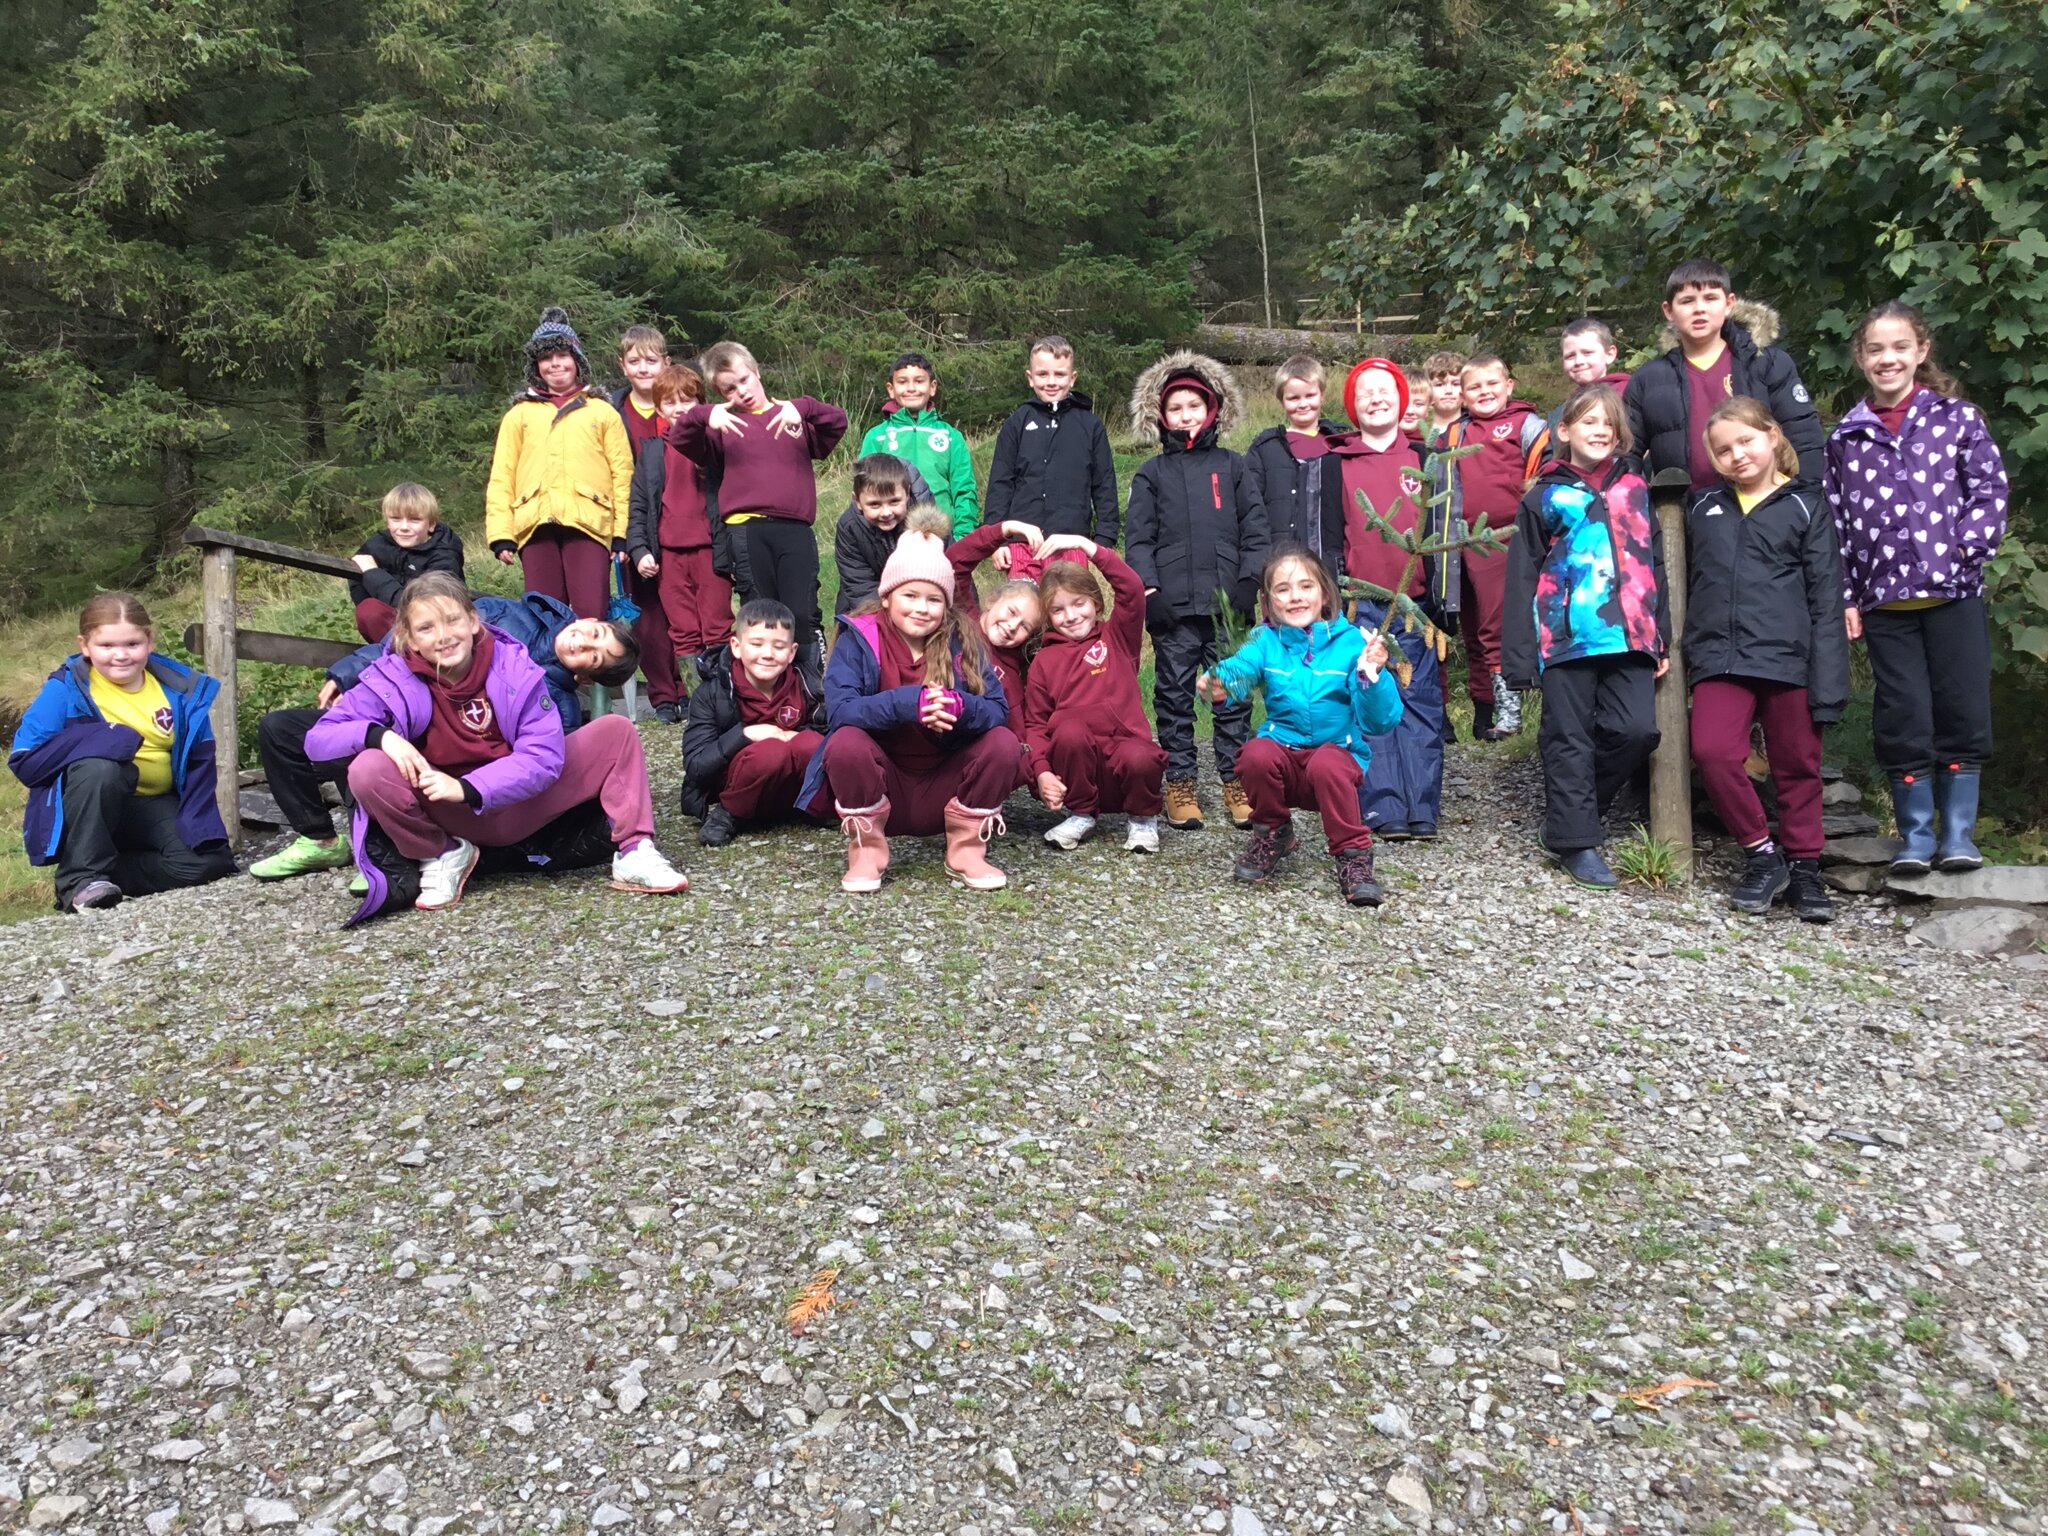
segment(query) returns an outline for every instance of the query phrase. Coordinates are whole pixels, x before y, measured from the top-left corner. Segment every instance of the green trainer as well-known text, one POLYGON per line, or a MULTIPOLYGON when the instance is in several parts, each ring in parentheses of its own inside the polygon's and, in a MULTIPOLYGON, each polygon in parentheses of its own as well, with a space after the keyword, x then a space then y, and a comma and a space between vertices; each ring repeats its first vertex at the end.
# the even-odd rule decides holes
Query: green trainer
POLYGON ((360 898, 368 894, 368 883, 366 877, 358 870, 351 875, 347 885, 347 894, 353 897, 360 898))
POLYGON ((353 857, 347 841, 337 837, 326 843, 301 835, 277 853, 250 866, 249 874, 260 880, 277 881, 347 866, 353 857))

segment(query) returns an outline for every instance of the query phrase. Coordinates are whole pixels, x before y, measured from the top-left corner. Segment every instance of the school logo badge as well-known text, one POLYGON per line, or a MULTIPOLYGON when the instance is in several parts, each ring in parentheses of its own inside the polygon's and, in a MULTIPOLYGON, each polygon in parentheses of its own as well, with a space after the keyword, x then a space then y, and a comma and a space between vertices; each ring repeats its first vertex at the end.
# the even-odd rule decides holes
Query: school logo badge
POLYGON ((174 723, 174 716, 172 710, 167 706, 157 708, 153 713, 152 719, 156 729, 165 734, 171 734, 174 723))
POLYGON ((1495 424, 1491 434, 1495 440, 1501 440, 1506 438, 1514 428, 1514 423, 1510 420, 1505 419, 1495 424))
POLYGON ((1084 653, 1084 660, 1090 667, 1099 667, 1106 663, 1108 655, 1108 648, 1105 640, 1097 639, 1084 653))
POLYGON ((482 735, 489 730, 494 718, 491 705, 486 698, 479 696, 464 703, 459 713, 463 726, 476 734, 482 735))
POLYGON ((777 725, 783 729, 794 729, 800 719, 800 712, 795 704, 786 704, 779 707, 777 714, 777 725))
POLYGON ((950 446, 950 431, 939 430, 931 432, 928 436, 928 445, 933 453, 944 453, 948 451, 950 446))
POLYGON ((1423 490, 1423 481, 1420 471, 1412 467, 1404 467, 1399 473, 1399 485, 1401 494, 1413 498, 1419 498, 1423 490))

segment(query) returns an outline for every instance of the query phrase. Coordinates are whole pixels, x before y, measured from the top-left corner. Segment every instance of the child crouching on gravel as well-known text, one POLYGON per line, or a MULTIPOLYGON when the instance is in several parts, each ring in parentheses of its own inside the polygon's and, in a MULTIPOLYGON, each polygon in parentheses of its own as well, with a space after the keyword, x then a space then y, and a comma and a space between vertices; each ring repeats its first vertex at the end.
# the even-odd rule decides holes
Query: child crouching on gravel
POLYGON ((1301 547, 1289 547, 1266 564, 1262 585, 1265 622, 1204 682, 1213 702, 1246 701, 1254 689, 1263 691, 1267 718, 1238 756, 1239 774, 1251 804, 1254 837, 1234 868, 1236 879, 1257 883, 1269 878, 1278 860, 1297 847, 1290 808, 1313 809, 1320 814, 1341 893, 1352 906, 1378 907, 1384 898, 1375 876, 1371 834, 1360 815, 1360 787, 1372 754, 1367 738, 1393 731, 1403 716, 1399 687, 1386 669, 1387 645, 1340 616, 1337 579, 1324 561, 1301 547))
POLYGON ((745 829, 772 825, 793 816, 797 791, 822 738, 824 719, 822 678, 815 664, 797 651, 794 614, 782 603, 759 598, 741 607, 730 643, 703 657, 703 685, 692 695, 682 746, 685 777, 681 792, 682 810, 702 820, 699 839, 705 846, 724 846, 745 829))
POLYGON ((1121 810, 1129 816, 1125 851, 1156 853, 1166 755, 1153 740, 1137 680, 1144 635, 1145 595, 1142 579, 1112 550, 1077 535, 1053 535, 1036 548, 1044 565, 1038 589, 1051 625, 1034 659, 1027 696, 1027 751, 1036 794, 1051 809, 1068 811, 1067 818, 1046 833, 1046 842, 1071 851, 1092 832, 1102 810, 1121 810), (1070 560, 1048 559, 1067 550, 1080 550, 1109 580, 1115 606, 1104 623, 1102 590, 1094 571, 1070 560))
POLYGON ((402 903, 433 911, 457 905, 480 862, 480 848, 513 845, 594 799, 604 807, 616 849, 610 868, 613 889, 650 894, 680 893, 688 883, 655 848, 647 771, 638 733, 621 715, 595 719, 566 738, 543 671, 514 636, 483 623, 467 588, 442 572, 409 583, 398 604, 392 652, 374 661, 308 732, 304 752, 315 763, 348 760, 347 783, 356 803, 352 832, 356 865, 367 879, 367 894, 351 925, 402 903))

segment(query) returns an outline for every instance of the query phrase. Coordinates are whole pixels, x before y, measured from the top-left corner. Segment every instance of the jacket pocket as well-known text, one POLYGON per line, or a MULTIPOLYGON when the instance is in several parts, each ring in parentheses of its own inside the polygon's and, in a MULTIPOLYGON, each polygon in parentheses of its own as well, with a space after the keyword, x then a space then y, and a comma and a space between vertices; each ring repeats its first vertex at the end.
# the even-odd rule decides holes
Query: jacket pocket
POLYGON ((582 482, 578 482, 575 487, 575 492, 579 497, 589 500, 609 513, 615 505, 610 491, 602 490, 582 482))

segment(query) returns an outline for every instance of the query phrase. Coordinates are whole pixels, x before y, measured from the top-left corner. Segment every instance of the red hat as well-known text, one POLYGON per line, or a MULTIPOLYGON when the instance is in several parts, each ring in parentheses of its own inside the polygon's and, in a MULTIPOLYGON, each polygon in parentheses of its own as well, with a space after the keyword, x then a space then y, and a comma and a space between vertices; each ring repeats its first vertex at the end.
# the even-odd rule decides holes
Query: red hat
POLYGON ((1369 357, 1354 365, 1347 376, 1344 387, 1342 402, 1347 417, 1354 426, 1362 426, 1357 417, 1354 396, 1356 382, 1364 372, 1379 369, 1389 372, 1395 380, 1399 403, 1398 416, 1406 416, 1410 402, 1410 384, 1401 368, 1391 360, 1383 357, 1369 357))

